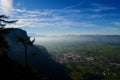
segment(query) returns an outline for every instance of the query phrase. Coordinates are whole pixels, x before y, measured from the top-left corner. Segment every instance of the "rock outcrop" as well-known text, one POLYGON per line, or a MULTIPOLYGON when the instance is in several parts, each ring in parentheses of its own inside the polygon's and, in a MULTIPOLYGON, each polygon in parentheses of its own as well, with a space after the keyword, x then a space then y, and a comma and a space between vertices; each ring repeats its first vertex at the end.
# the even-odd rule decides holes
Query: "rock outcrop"
POLYGON ((39 71, 45 74, 51 79, 54 80, 52 79, 61 80, 67 80, 67 75, 66 77, 67 71, 65 68, 65 67, 51 59, 51 56, 43 46, 38 47, 31 43, 30 39, 26 32, 26 31, 23 30, 18 28, 7 28, 5 29, 0 29, 0 54, 1 56, 4 55, 8 56, 9 58, 18 64, 20 64, 24 66, 25 66, 25 62, 26 58, 25 53, 25 48, 26 46, 27 57, 27 61, 29 66, 34 68, 39 71), (25 41, 22 41, 23 39, 25 41), (22 40, 20 40, 21 38, 22 40))

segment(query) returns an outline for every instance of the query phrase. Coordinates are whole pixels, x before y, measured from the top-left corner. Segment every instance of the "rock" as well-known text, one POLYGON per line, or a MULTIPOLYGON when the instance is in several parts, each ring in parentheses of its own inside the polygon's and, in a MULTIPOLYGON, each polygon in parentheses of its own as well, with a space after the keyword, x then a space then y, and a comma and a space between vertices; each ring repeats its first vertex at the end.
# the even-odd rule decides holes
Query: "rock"
POLYGON ((16 63, 24 65, 25 63, 26 58, 25 53, 25 47, 26 45, 28 65, 43 73, 44 73, 49 77, 52 79, 63 80, 67 80, 67 75, 66 77, 67 72, 66 68, 62 65, 58 63, 53 60, 52 59, 51 55, 49 54, 45 48, 46 47, 40 46, 38 47, 33 44, 30 44, 30 40, 28 35, 27 35, 26 31, 23 30, 18 28, 6 28, 8 29, 0 30, 0 35, 4 37, 5 42, 7 42, 9 47, 8 50, 8 54, 7 54, 9 58, 16 62, 16 63), (20 40, 20 39, 24 41, 23 42, 21 41, 20 40))

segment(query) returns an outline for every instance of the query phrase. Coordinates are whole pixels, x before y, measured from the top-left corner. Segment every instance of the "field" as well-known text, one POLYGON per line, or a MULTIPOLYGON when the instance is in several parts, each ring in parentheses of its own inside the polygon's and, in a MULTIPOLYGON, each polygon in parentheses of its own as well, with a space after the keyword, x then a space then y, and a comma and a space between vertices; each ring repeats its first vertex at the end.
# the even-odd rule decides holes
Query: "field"
POLYGON ((68 74, 72 79, 73 80, 119 80, 120 78, 120 42, 120 36, 89 36, 85 35, 87 36, 73 36, 55 37, 43 38, 46 40, 41 39, 41 41, 39 40, 41 42, 40 44, 46 47, 49 53, 54 56, 53 59, 60 63, 64 65, 70 70, 70 74, 68 74))

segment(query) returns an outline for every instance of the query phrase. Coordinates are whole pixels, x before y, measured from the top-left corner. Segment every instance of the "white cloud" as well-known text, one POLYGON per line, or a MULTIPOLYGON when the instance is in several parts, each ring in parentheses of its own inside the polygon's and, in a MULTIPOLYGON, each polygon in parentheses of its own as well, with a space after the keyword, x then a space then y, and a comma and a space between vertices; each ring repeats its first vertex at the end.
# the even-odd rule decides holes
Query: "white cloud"
POLYGON ((63 9, 76 9, 76 7, 81 10, 86 11, 98 12, 112 10, 117 9, 117 8, 110 6, 105 5, 97 3, 92 3, 87 0, 88 1, 84 1, 80 3, 73 5, 69 6, 63 9), (83 7, 83 6, 87 6, 88 7, 83 7), (83 10, 83 8, 84 8, 84 9, 83 10))
POLYGON ((77 14, 78 12, 78 10, 74 10, 68 9, 67 11, 65 10, 44 10, 40 11, 42 10, 31 11, 23 9, 14 9, 14 14, 12 15, 16 17, 14 18, 19 20, 18 21, 16 24, 14 24, 10 26, 19 27, 49 27, 60 28, 75 27, 92 27, 96 25, 89 22, 81 22, 75 21, 70 19, 69 16, 73 14, 77 14))
POLYGON ((98 16, 98 14, 96 15, 97 14, 93 15, 90 15, 90 18, 102 18, 104 16, 99 14, 98 16))
POLYGON ((8 15, 12 12, 13 8, 13 0, 0 0, 0 7, 4 13, 8 15))
POLYGON ((15 18, 13 19, 18 19, 18 22, 15 24, 10 25, 11 28, 11 26, 18 27, 52 27, 61 28, 65 27, 78 26, 83 26, 85 25, 86 27, 86 24, 82 22, 80 23, 76 21, 74 21, 70 19, 69 18, 70 15, 72 14, 76 14, 80 11, 79 10, 71 9, 66 10, 68 11, 64 10, 33 10, 29 11, 31 10, 21 9, 14 9, 14 11, 11 17, 15 18))
POLYGON ((115 31, 120 29, 117 28, 110 28, 115 31))
POLYGON ((120 22, 113 22, 114 25, 120 26, 120 22))
POLYGON ((81 3, 69 6, 63 9, 70 9, 81 6, 84 2, 81 2, 81 3))
POLYGON ((115 7, 111 7, 100 4, 96 3, 94 3, 90 5, 94 8, 91 9, 91 11, 98 12, 110 10, 112 10, 117 9, 115 7))

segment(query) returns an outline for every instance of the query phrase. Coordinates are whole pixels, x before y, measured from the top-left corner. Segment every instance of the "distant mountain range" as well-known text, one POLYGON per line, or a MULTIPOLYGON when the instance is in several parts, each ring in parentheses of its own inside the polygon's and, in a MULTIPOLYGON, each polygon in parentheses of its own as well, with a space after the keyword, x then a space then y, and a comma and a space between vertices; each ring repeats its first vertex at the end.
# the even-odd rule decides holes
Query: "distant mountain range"
POLYGON ((53 39, 57 40, 55 39, 64 41, 66 40, 73 41, 75 40, 76 41, 93 41, 106 42, 118 42, 119 41, 120 43, 120 35, 63 35, 59 36, 61 35, 57 36, 57 35, 52 36, 44 35, 39 35, 41 36, 37 36, 36 39, 37 41, 37 38, 42 38, 47 40, 47 38, 49 42, 49 39, 55 40, 53 39))
POLYGON ((93 37, 99 37, 97 36, 102 37, 106 37, 104 36, 111 37, 120 37, 120 35, 39 35, 35 35, 35 37, 67 37, 65 36, 71 37, 75 37, 76 36, 76 37, 80 36, 93 37))

